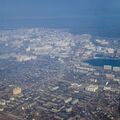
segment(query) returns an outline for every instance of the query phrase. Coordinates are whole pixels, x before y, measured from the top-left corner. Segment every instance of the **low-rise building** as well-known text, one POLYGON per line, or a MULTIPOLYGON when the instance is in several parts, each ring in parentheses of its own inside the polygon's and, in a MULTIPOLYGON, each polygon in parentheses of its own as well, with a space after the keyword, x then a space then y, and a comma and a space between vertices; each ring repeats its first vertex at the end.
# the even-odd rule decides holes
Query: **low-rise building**
POLYGON ((90 85, 86 87, 86 90, 92 92, 96 92, 98 89, 98 85, 90 85))

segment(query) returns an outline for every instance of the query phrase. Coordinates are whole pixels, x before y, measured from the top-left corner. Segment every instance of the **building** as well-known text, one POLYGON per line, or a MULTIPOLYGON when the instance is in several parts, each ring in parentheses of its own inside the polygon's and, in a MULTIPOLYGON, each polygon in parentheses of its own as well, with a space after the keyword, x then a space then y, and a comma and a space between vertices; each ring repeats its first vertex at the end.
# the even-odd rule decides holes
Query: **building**
POLYGON ((106 79, 110 79, 111 80, 115 78, 115 75, 111 74, 106 74, 105 77, 106 75, 106 79))
POLYGON ((4 107, 2 106, 0 106, 0 112, 4 111, 4 107))
POLYGON ((64 100, 64 101, 66 104, 72 101, 72 97, 70 97, 64 100))
POLYGON ((103 90, 108 91, 112 90, 111 89, 111 87, 108 87, 104 86, 103 90))
POLYGON ((14 88, 13 89, 13 95, 17 95, 21 94, 22 90, 20 87, 16 87, 14 88))
POLYGON ((98 89, 98 85, 90 85, 86 87, 86 90, 92 92, 96 92, 98 89))
POLYGON ((72 107, 68 108, 66 108, 66 112, 69 112, 67 113, 72 112, 72 107))
POLYGON ((108 65, 104 65, 104 70, 111 70, 112 68, 112 66, 108 65))
POLYGON ((107 52, 110 54, 113 54, 114 53, 114 49, 110 48, 107 48, 107 52))
POLYGON ((120 67, 113 67, 113 71, 116 72, 120 72, 120 67))

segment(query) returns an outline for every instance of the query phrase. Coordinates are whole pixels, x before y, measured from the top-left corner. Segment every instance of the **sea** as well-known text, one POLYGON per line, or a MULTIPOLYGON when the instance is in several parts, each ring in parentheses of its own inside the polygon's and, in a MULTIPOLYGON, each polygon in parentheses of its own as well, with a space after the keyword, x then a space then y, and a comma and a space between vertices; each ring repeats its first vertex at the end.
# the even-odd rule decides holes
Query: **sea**
POLYGON ((27 18, 25 19, 10 19, 8 18, 4 19, 0 19, 0 30, 12 29, 27 28, 34 28, 38 27, 51 28, 63 28, 67 29, 71 32, 75 34, 91 34, 93 36, 105 37, 110 38, 120 38, 120 16, 110 15, 96 16, 98 15, 81 15, 80 17, 72 18, 46 18, 38 19, 40 18, 32 19, 27 18))

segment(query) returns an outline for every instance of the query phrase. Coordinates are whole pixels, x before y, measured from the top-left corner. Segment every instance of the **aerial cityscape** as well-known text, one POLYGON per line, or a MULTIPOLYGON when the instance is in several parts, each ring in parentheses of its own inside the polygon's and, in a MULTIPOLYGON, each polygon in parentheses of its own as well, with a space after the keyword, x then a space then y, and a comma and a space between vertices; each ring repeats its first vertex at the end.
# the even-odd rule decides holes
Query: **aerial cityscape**
POLYGON ((23 29, 7 30, 0 32, 0 120, 51 120, 49 119, 56 120, 119 120, 120 100, 120 40, 107 38, 95 37, 89 34, 75 35, 66 30, 62 29, 34 28, 27 29, 23 29), (101 60, 104 61, 103 64, 99 64, 101 60))
POLYGON ((120 120, 120 0, 0 0, 0 120, 120 120))

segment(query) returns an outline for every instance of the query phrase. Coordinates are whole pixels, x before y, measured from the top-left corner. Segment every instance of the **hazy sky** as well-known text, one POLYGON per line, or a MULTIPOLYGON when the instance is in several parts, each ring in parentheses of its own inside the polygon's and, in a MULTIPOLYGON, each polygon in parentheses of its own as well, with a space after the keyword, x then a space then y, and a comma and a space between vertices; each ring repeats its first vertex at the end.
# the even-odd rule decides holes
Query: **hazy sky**
POLYGON ((37 19, 48 18, 59 18, 69 17, 67 18, 76 17, 80 17, 84 15, 90 15, 95 16, 93 15, 101 16, 106 15, 119 16, 120 14, 120 0, 0 0, 0 18, 20 19, 29 18, 37 19))

